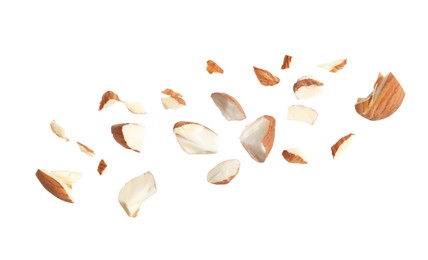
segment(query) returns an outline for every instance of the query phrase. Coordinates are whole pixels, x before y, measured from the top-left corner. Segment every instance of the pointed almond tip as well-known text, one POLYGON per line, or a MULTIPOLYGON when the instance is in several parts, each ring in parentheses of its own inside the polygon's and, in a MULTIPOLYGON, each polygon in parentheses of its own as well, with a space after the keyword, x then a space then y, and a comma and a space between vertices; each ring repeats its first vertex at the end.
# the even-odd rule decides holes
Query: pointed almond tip
POLYGON ((87 146, 82 143, 77 141, 78 142, 76 142, 81 152, 84 153, 90 157, 94 157, 95 156, 95 152, 87 146))
POLYGON ((101 159, 98 165, 97 171, 101 177, 102 174, 103 175, 107 167, 107 163, 102 159, 101 159))

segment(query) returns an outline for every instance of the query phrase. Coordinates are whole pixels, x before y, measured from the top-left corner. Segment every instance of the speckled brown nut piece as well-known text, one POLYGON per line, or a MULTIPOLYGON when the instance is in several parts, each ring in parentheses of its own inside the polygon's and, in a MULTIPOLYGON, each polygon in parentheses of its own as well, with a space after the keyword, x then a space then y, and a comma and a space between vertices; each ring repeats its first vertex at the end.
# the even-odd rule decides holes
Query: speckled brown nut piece
POLYGON ((220 66, 213 61, 212 60, 208 60, 207 62, 207 66, 206 69, 210 74, 217 73, 223 74, 224 71, 223 70, 220 66))
POLYGON ((104 173, 107 167, 107 166, 106 162, 102 159, 101 159, 98 165, 98 166, 97 170, 100 176, 104 173))
POLYGON ((283 61, 283 63, 281 67, 282 70, 290 68, 291 63, 292 59, 292 56, 286 55, 285 54, 283 61))
POLYGON ((253 67, 254 71, 260 83, 265 86, 273 86, 279 83, 280 81, 280 79, 276 76, 275 76, 268 71, 263 69, 258 68, 254 66, 253 67))

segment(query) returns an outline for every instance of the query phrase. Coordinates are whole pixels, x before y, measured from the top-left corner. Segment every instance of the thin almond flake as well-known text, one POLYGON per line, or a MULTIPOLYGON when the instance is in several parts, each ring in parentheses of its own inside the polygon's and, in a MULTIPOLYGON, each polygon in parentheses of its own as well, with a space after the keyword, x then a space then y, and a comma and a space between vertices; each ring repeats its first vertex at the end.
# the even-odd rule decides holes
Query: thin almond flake
POLYGON ((100 176, 103 175, 103 174, 105 171, 107 167, 107 166, 106 162, 102 159, 101 159, 98 166, 97 170, 100 176))
POLYGON ((254 71, 258 79, 262 85, 267 86, 273 86, 279 83, 280 81, 280 79, 276 76, 275 76, 268 71, 263 69, 258 68, 254 66, 253 67, 254 71))
POLYGON ((181 107, 186 105, 186 103, 182 97, 182 95, 170 89, 166 89, 160 93, 167 95, 166 96, 161 98, 161 101, 165 109, 177 109, 181 107))
POLYGON ((207 180, 209 183, 216 184, 227 184, 238 174, 240 167, 240 161, 236 159, 230 159, 232 160, 227 160, 222 162, 218 164, 211 170, 210 171, 207 176, 207 180))
POLYGON ((95 152, 87 146, 79 142, 76 142, 81 152, 82 152, 86 154, 90 157, 94 157, 95 156, 95 152))
POLYGON ((282 70, 290 68, 290 65, 292 60, 292 56, 286 55, 285 55, 282 66, 281 67, 282 70))
POLYGON ((234 120, 240 121, 246 118, 246 115, 243 109, 237 100, 233 97, 225 93, 222 93, 216 92, 211 94, 211 98, 212 98, 215 104, 219 109, 222 114, 225 118, 225 119, 229 121, 234 120))
POLYGON ((51 129, 55 135, 59 136, 58 137, 63 139, 68 142, 69 140, 70 139, 66 136, 64 128, 59 125, 55 120, 52 120, 50 124, 51 129))
POLYGON ((207 62, 207 66, 206 69, 210 74, 217 73, 223 74, 223 72, 224 72, 222 68, 213 61, 212 60, 208 60, 207 62))
POLYGON ((282 153, 282 157, 283 155, 284 159, 291 163, 302 164, 307 164, 307 159, 306 161, 305 157, 298 148, 291 148, 293 149, 284 150, 282 153))
POLYGON ((332 155, 334 159, 339 156, 343 154, 343 153, 348 147, 350 143, 354 136, 353 132, 341 138, 331 147, 332 155))
POLYGON ((344 68, 344 67, 347 63, 347 59, 340 59, 332 61, 331 62, 319 65, 318 66, 318 67, 323 68, 333 73, 335 73, 340 70, 344 68))

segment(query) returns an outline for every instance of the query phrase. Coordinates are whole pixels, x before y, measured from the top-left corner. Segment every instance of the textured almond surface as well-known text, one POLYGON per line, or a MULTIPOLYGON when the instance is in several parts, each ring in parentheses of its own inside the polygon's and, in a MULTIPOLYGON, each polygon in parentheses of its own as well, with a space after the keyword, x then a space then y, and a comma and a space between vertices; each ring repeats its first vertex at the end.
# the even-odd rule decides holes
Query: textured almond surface
POLYGON ((323 87, 324 84, 315 79, 312 78, 308 76, 304 76, 306 77, 299 78, 293 86, 293 90, 297 99, 307 99, 315 97, 320 95, 322 91, 323 87))
POLYGON ((95 156, 95 152, 87 146, 83 144, 80 142, 76 142, 81 152, 85 153, 86 154, 91 157, 95 156))
POLYGON ((71 192, 72 186, 73 183, 80 179, 81 174, 76 172, 62 171, 55 171, 49 172, 45 170, 37 169, 36 176, 44 188, 57 198, 66 202, 73 203, 71 192))
POLYGON ((101 159, 98 165, 97 172, 100 174, 98 175, 102 175, 106 169, 107 167, 107 166, 106 162, 102 159, 101 159))
POLYGON ((265 86, 273 86, 279 83, 280 81, 280 79, 276 76, 275 76, 268 71, 263 69, 258 68, 254 66, 253 65, 253 69, 260 83, 265 86))

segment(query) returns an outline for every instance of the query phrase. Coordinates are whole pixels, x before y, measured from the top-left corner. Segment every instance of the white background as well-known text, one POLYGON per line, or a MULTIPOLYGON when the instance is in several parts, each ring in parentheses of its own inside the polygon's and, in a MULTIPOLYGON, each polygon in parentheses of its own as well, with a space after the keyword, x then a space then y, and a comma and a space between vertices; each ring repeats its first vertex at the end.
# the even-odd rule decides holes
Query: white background
POLYGON ((426 162, 426 66, 428 42, 425 37, 428 20, 421 1, 244 1, 122 1, 1 1, 0 6, 0 59, 2 180, 0 184, 1 212, 0 223, 1 259, 249 259, 428 259, 428 182, 426 162), (360 117, 354 110, 355 100, 370 93, 379 71, 385 74, 392 71, 407 92, 403 104, 395 114, 385 120, 373 122, 360 117), (246 124, 265 114, 274 116, 277 120, 275 144, 265 164, 253 161, 239 143, 239 136, 246 124), (220 135, 219 153, 212 155, 187 155, 178 145, 172 132, 172 125, 179 120, 193 121, 206 125, 220 135), (126 181, 149 170, 155 175, 158 192, 142 204, 138 218, 129 218, 117 202, 118 191, 126 181), (50 170, 69 170, 82 172, 83 176, 73 187, 74 205, 60 201, 45 190, 34 175, 38 168, 50 170), (110 133, 111 124, 136 121, 148 127, 143 150, 140 154, 124 149, 115 142, 110 133), (227 92, 236 98, 246 111, 247 119, 240 122, 227 122, 209 97, 213 91, 227 92), (233 158, 241 160, 241 171, 229 185, 217 186, 207 183, 206 174, 220 161, 233 158), (326 84, 322 95, 306 102, 296 101, 291 87, 298 78, 310 74, 326 84), (141 102, 149 112, 145 115, 131 115, 121 103, 99 113, 97 104, 106 90, 115 91, 122 99, 141 102), (319 118, 313 126, 287 120, 287 107, 294 104, 304 104, 318 110, 319 118), (182 94, 188 105, 178 110, 163 110, 160 91, 170 88, 182 94), (291 165, 281 157, 282 150, 298 146, 309 158, 309 165, 291 165), (281 78, 281 82, 273 87, 263 87, 254 76, 252 65, 266 69, 281 78), (332 160, 330 146, 351 131, 356 137, 342 157, 332 160), (340 58, 348 58, 348 65, 336 74, 320 69, 316 65, 340 58), (54 119, 63 126, 71 140, 67 143, 52 133, 48 124, 54 119), (209 75, 205 69, 207 59, 213 59, 225 70, 224 74, 209 75), (74 141, 81 141, 96 151, 97 157, 92 159, 80 152, 74 141), (98 175, 95 168, 102 157, 110 166, 103 177, 98 175), (293 55, 292 69, 280 70, 284 54, 293 55))

